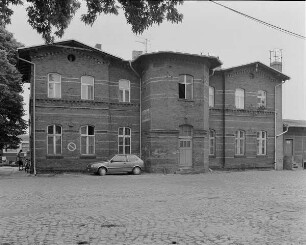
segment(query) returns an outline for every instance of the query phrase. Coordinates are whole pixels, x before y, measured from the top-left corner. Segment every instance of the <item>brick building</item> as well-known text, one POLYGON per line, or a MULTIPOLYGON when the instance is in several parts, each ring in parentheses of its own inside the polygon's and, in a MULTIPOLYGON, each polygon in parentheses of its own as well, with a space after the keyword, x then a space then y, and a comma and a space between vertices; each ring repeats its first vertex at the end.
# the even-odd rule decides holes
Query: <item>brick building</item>
POLYGON ((51 44, 20 48, 18 52, 20 57, 19 68, 23 75, 23 80, 31 83, 30 124, 31 144, 35 150, 35 168, 39 171, 82 171, 89 162, 108 158, 117 153, 134 153, 144 159, 146 170, 150 172, 174 172, 180 169, 190 169, 194 171, 206 171, 210 168, 273 168, 282 169, 283 159, 283 137, 274 137, 282 132, 281 83, 290 78, 277 70, 258 62, 221 70, 221 61, 217 57, 171 52, 159 52, 140 55, 131 61, 127 61, 74 40, 51 44))

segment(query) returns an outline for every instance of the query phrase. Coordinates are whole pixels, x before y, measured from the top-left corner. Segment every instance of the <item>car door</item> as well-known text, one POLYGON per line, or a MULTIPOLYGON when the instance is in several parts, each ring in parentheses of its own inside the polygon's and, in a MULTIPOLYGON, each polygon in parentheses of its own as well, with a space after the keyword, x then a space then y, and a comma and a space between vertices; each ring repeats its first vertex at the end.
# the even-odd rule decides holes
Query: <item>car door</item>
POLYGON ((115 155, 110 161, 108 169, 109 169, 109 171, 114 173, 117 172, 125 172, 126 170, 126 164, 127 162, 126 155, 115 155))
POLYGON ((136 156, 132 155, 127 155, 127 159, 128 161, 127 165, 127 169, 130 173, 132 171, 134 167, 137 163, 137 159, 138 160, 136 156))

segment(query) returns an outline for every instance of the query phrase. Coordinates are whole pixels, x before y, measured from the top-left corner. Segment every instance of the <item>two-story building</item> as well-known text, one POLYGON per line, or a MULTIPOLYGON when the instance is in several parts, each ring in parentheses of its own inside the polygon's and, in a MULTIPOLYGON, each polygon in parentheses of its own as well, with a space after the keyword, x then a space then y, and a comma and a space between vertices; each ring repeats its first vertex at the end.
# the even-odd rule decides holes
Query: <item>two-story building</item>
POLYGON ((74 40, 70 40, 47 45, 32 46, 18 49, 20 59, 18 66, 23 75, 24 82, 31 82, 30 128, 33 164, 37 171, 83 171, 89 162, 106 159, 117 153, 131 153, 139 155, 145 162, 146 172, 174 172, 184 168, 196 171, 206 171, 210 168, 282 168, 282 137, 276 137, 282 130, 281 83, 290 78, 277 70, 258 62, 248 64, 227 69, 220 69, 221 63, 218 57, 172 52, 159 52, 140 55, 131 61, 127 61, 74 40))

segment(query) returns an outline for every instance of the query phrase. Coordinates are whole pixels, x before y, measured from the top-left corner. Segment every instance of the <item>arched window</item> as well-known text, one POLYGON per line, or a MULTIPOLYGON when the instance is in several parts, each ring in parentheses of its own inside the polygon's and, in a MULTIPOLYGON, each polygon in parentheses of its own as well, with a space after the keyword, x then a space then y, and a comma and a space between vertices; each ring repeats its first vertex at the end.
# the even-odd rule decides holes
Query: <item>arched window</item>
POLYGON ((179 98, 183 99, 187 99, 188 100, 193 99, 193 76, 183 74, 185 75, 180 75, 179 78, 179 98))
POLYGON ((215 101, 215 91, 214 87, 209 86, 209 107, 214 107, 215 101))
POLYGON ((62 154, 62 130, 61 126, 57 125, 49 125, 47 128, 47 154, 50 155, 58 155, 62 154))
POLYGON ((82 76, 81 79, 81 99, 88 100, 93 100, 94 98, 94 78, 90 76, 82 76))
POLYGON ((130 102, 130 81, 126 80, 122 80, 124 79, 120 80, 119 81, 119 102, 130 102))
POLYGON ((235 155, 244 155, 245 153, 245 132, 240 130, 238 130, 237 132, 236 130, 235 139, 235 155))
POLYGON ((81 140, 81 154, 84 155, 91 155, 95 154, 95 133, 94 128, 93 126, 85 125, 87 126, 83 126, 80 128, 81 140))
POLYGON ((266 107, 266 92, 262 90, 259 90, 257 94, 257 106, 260 107, 266 107))
POLYGON ((48 76, 48 97, 51 98, 61 98, 61 75, 60 75, 56 73, 49 73, 48 76))
POLYGON ((215 131, 214 130, 210 130, 209 133, 209 155, 215 155, 216 143, 215 135, 215 131))
POLYGON ((242 89, 238 88, 237 90, 236 88, 235 95, 235 105, 237 109, 244 109, 244 101, 245 93, 244 89, 242 89))
POLYGON ((131 154, 131 129, 127 127, 120 127, 118 130, 118 153, 121 154, 131 154))
POLYGON ((266 147, 267 137, 267 133, 264 131, 261 131, 257 132, 257 155, 266 155, 266 147))

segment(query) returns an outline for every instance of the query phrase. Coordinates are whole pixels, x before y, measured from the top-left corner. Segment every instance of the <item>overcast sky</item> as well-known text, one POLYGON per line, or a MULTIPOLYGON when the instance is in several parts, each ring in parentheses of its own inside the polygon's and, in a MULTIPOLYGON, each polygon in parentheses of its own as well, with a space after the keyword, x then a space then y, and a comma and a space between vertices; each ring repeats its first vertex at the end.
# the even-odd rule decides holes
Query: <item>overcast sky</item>
MULTIPOLYGON (((148 52, 167 50, 185 52, 196 54, 208 54, 218 56, 223 63, 223 68, 235 66, 256 61, 269 65, 269 51, 277 48, 283 50, 283 73, 292 78, 283 85, 283 118, 298 119, 306 120, 306 56, 305 48, 306 40, 289 35, 253 21, 208 1, 186 1, 179 9, 184 16, 183 22, 179 24, 173 24, 166 22, 158 26, 153 26, 140 36, 133 34, 122 13, 118 16, 100 16, 93 26, 87 26, 80 21, 80 15, 87 10, 84 6, 78 11, 70 26, 61 40, 75 39, 93 47, 97 43, 102 44, 102 50, 125 59, 131 59, 132 50, 145 50, 144 44, 140 44, 146 37, 149 41, 148 46, 148 52)), ((304 1, 299 2, 267 1, 222 1, 220 3, 266 22, 298 34, 305 36, 305 26, 306 20, 305 15, 306 5, 304 1)), ((14 8, 15 12, 12 19, 12 24, 7 27, 17 40, 27 46, 43 44, 44 42, 40 35, 35 32, 26 21, 25 6, 14 8)), ((25 102, 27 102, 29 90, 25 89, 25 102)))

